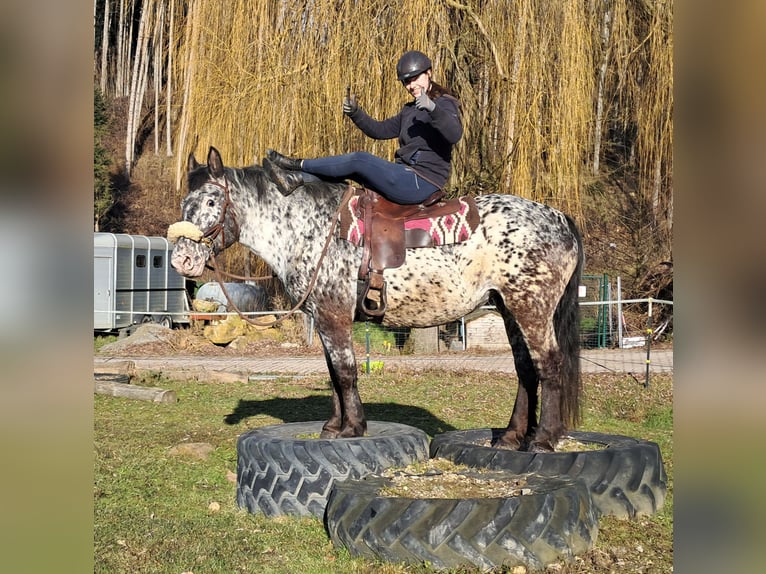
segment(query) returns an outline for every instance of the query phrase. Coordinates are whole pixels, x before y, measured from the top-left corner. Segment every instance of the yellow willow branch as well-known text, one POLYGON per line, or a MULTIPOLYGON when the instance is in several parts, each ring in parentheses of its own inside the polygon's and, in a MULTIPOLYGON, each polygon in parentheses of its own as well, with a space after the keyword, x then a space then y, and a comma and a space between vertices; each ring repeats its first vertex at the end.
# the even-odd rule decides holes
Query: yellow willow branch
POLYGON ((444 0, 447 5, 459 10, 467 12, 470 17, 474 19, 479 30, 486 40, 489 45, 491 51, 497 68, 500 79, 505 80, 506 78, 494 43, 479 17, 473 9, 469 6, 465 6, 454 0, 444 0))

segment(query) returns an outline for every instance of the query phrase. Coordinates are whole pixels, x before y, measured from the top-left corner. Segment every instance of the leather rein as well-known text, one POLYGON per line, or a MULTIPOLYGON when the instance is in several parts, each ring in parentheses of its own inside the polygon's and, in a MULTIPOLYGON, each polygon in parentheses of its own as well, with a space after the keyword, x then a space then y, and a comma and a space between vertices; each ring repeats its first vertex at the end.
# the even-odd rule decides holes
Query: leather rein
MULTIPOLYGON (((221 189, 224 194, 224 201, 218 221, 205 232, 199 241, 210 249, 209 259, 212 265, 205 265, 215 273, 216 279, 230 306, 244 321, 255 326, 268 327, 278 324, 297 312, 304 303, 315 286, 319 270, 324 259, 338 222, 341 211, 354 192, 354 188, 349 185, 335 213, 321 253, 308 287, 306 291, 298 303, 280 318, 268 321, 257 321, 245 316, 232 300, 225 286, 223 277, 245 280, 263 280, 272 279, 274 275, 258 277, 245 277, 228 273, 221 270, 215 258, 214 241, 221 234, 222 249, 226 247, 224 224, 228 209, 233 205, 230 196, 228 177, 224 174, 224 185, 211 179, 206 182, 221 189)), ((235 231, 238 236, 240 227, 236 219, 232 214, 235 231)))

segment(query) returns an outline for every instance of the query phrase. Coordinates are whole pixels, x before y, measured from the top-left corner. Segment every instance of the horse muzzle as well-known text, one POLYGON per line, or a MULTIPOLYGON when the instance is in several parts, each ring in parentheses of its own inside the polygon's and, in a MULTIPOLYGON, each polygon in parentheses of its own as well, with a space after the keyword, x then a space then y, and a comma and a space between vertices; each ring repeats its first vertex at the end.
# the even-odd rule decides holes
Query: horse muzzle
POLYGON ((192 278, 202 275, 206 264, 211 254, 211 248, 203 243, 193 241, 186 238, 180 238, 176 243, 172 252, 171 259, 171 265, 181 275, 192 278))

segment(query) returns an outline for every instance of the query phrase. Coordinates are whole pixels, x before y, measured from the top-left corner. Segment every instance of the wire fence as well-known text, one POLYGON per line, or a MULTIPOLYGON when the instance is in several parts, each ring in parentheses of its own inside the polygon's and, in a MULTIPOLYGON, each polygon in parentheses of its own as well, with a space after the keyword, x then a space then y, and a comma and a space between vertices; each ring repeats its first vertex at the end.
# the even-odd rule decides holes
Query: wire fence
MULTIPOLYGON (((585 275, 580 288, 580 343, 582 348, 641 348, 672 337, 673 301, 649 298, 637 299, 621 299, 620 277, 614 290, 606 275, 585 275)), ((431 340, 426 344, 426 352, 453 350, 484 349, 508 349, 508 342, 501 316, 493 305, 484 305, 458 320, 428 329, 431 340)), ((407 328, 389 328, 376 325, 370 330, 369 324, 357 324, 355 328, 355 341, 380 351, 418 352, 417 345, 411 341, 413 329, 407 328)), ((230 311, 208 312, 202 313, 190 311, 187 316, 193 321, 221 320, 236 313, 230 311)), ((305 338, 308 345, 314 345, 315 328, 313 318, 298 312, 296 318, 304 324, 305 338)), ((285 310, 262 310, 241 313, 247 317, 282 316, 290 311, 285 310)), ((142 312, 143 322, 150 321, 159 322, 165 312, 142 312)), ((111 311, 96 311, 103 314, 111 311)))

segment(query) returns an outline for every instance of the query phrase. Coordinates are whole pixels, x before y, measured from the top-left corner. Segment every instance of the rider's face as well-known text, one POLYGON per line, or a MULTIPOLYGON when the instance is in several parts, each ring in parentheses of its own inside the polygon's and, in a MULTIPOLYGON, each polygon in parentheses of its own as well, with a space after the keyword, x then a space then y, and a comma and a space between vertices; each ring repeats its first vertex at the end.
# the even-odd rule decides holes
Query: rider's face
POLYGON ((430 85, 431 71, 430 69, 402 83, 404 86, 413 97, 417 97, 423 91, 427 91, 430 85))

